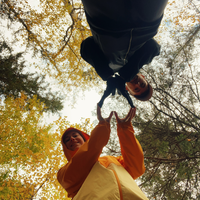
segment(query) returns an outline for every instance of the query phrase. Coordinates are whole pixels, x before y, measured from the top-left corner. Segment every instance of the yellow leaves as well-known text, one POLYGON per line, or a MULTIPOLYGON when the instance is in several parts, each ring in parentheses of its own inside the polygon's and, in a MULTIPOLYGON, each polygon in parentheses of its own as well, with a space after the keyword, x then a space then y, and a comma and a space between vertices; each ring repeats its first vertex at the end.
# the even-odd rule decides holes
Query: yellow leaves
POLYGON ((31 150, 27 147, 32 145, 34 138, 34 134, 37 134, 38 120, 41 116, 42 118, 41 111, 43 110, 43 106, 38 101, 35 96, 33 99, 27 100, 26 96, 22 93, 20 98, 13 99, 12 97, 8 97, 4 102, 4 105, 1 105, 0 109, 2 114, 0 121, 3 126, 1 126, 0 133, 2 137, 0 143, 1 149, 4 153, 4 159, 3 163, 5 163, 13 158, 15 159, 21 155, 21 156, 25 154, 26 156, 31 154, 31 150), (28 135, 26 135, 28 131, 28 135))
POLYGON ((19 188, 18 190, 20 193, 24 192, 24 189, 23 188, 19 188))
MULTIPOLYGON (((28 100, 22 92, 21 97, 14 99, 12 97, 8 97, 0 107, 1 116, 0 117, 0 133, 1 137, 0 144, 0 148, 1 158, 0 172, 8 172, 9 176, 6 176, 0 183, 0 191, 5 191, 0 199, 30 199, 31 195, 40 199, 44 197, 48 199, 57 199, 53 197, 60 193, 58 190, 63 190, 60 186, 55 184, 57 171, 66 160, 63 155, 60 139, 61 135, 66 127, 70 125, 66 118, 61 118, 54 123, 47 126, 43 126, 39 124, 43 117, 42 112, 43 106, 34 96, 32 99, 28 100), (41 186, 42 186, 38 195, 36 191, 41 186)), ((66 193, 61 197, 67 199, 66 193)))
POLYGON ((168 5, 172 5, 175 4, 175 1, 170 1, 169 0, 168 5))
MULTIPOLYGON (((18 21, 24 29, 22 31, 18 31, 16 37, 19 42, 25 46, 30 46, 37 52, 37 59, 47 59, 41 65, 37 63, 35 67, 41 70, 45 74, 49 75, 49 77, 57 81, 60 86, 64 87, 64 91, 71 91, 73 86, 78 80, 80 84, 77 84, 77 88, 81 88, 81 90, 85 90, 88 85, 90 88, 91 80, 93 81, 97 76, 96 72, 91 74, 87 73, 87 78, 83 77, 81 57, 80 56, 80 45, 83 39, 91 35, 90 29, 84 18, 81 1, 70 3, 70 1, 57 0, 39 1, 34 1, 14 0, 11 5, 13 10, 16 12, 18 21), (36 3, 36 6, 32 5, 36 3), (42 54, 38 54, 39 51, 42 54), (77 72, 77 77, 75 76, 77 72)), ((83 66, 87 65, 85 62, 83 66)), ((90 69, 92 67, 88 65, 90 69)))
POLYGON ((73 8, 71 4, 66 4, 66 7, 65 7, 69 14, 70 13, 72 13, 70 12, 74 9, 73 8))

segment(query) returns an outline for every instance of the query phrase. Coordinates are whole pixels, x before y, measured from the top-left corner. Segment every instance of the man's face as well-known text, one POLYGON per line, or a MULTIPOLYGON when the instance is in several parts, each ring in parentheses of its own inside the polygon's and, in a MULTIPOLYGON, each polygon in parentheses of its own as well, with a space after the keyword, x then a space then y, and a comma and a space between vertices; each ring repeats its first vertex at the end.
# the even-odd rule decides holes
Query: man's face
POLYGON ((83 138, 79 133, 75 131, 72 131, 68 133, 64 139, 64 142, 67 148, 68 149, 72 151, 73 151, 80 148, 84 143, 85 142, 83 138))
POLYGON ((145 92, 148 88, 148 83, 145 79, 141 74, 137 74, 131 81, 126 83, 127 85, 127 87, 126 87, 130 93, 131 94, 135 96, 136 95, 140 95, 145 92))

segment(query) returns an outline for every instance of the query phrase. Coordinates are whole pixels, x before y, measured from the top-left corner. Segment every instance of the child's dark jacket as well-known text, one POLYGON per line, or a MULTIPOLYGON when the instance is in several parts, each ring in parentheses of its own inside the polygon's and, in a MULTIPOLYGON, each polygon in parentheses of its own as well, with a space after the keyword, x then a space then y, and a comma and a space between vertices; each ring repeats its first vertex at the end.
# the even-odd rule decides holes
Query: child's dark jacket
POLYGON ((148 24, 144 24, 140 26, 119 27, 116 31, 113 27, 110 31, 108 28, 99 27, 86 13, 87 20, 90 26, 91 31, 93 36, 90 37, 84 40, 81 45, 81 55, 83 59, 94 67, 96 71, 103 80, 107 80, 108 77, 112 75, 117 71, 118 71, 121 77, 123 77, 126 82, 132 80, 142 66, 150 63, 155 56, 159 55, 160 51, 160 46, 153 38, 157 33, 158 28, 160 24, 162 17, 158 20, 153 23, 148 24), (118 65, 123 67, 115 71, 109 67, 110 63, 112 65, 118 65))

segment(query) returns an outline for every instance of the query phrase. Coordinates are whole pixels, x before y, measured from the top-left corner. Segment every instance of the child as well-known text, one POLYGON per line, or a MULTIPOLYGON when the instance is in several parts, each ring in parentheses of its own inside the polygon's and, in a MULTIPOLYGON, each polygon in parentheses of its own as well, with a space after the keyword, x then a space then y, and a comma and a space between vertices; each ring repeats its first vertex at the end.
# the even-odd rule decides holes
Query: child
MULTIPOLYGON (((147 82, 144 87, 140 87, 138 84, 135 90, 135 81, 138 82, 138 71, 146 64, 150 63, 154 57, 159 55, 160 51, 160 45, 152 38, 156 35, 163 16, 164 10, 167 4, 168 0, 90 0, 82 0, 87 21, 90 27, 92 35, 84 40, 81 45, 81 55, 84 60, 94 67, 99 76, 108 83, 113 82, 112 88, 107 87, 107 93, 103 95, 105 99, 108 95, 108 92, 113 93, 113 90, 118 89, 121 94, 126 97, 132 108, 133 106, 125 90, 125 83, 128 83, 127 89, 133 97, 134 96, 137 100, 146 101, 150 99, 153 91, 151 86, 141 75, 139 77, 143 82, 147 82), (118 73, 117 81, 115 81, 115 74, 118 73), (120 81, 120 85, 115 83, 120 81), (140 92, 136 91, 139 87, 140 92), (134 87, 129 87, 131 84, 134 87), (120 76, 121 81, 118 80, 120 76)), ((100 108, 102 103, 100 100, 100 108)))

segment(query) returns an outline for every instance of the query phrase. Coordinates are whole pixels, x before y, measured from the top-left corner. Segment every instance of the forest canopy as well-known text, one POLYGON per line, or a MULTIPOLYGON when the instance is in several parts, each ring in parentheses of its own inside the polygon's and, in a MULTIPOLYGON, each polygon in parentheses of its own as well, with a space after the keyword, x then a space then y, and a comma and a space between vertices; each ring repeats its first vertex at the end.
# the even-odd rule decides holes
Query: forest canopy
MULTIPOLYGON (((56 122, 43 125, 44 112, 49 111, 56 114, 63 109, 63 102, 68 101, 73 105, 80 92, 84 92, 91 88, 95 88, 102 95, 105 84, 96 73, 94 69, 80 58, 80 45, 83 40, 92 34, 86 21, 81 1, 65 0, 40 0, 36 1, 14 0, 2 0, 0 4, 0 67, 0 95, 1 99, 0 110, 0 161, 0 199, 67 199, 67 194, 56 180, 56 174, 59 168, 68 161, 64 158, 60 143, 60 139, 63 132, 67 127, 73 126, 89 133, 97 122, 86 119, 73 125, 68 121, 67 116, 58 116, 56 122)), ((200 83, 200 2, 196 0, 169 0, 159 31, 155 38, 161 46, 161 54, 153 59, 151 64, 143 66, 141 73, 148 78, 154 90, 151 100, 147 102, 139 102, 133 99, 134 104, 137 108, 136 116, 132 123, 137 137, 141 144, 144 152, 146 171, 144 175, 138 179, 138 183, 149 199, 159 199, 195 200, 200 198, 199 184, 200 164, 200 83)), ((112 110, 116 110, 122 115, 126 115, 129 109, 126 99, 119 96, 108 98, 101 111, 106 115, 112 110)), ((110 140, 103 152, 110 155, 120 155, 119 143, 116 136, 115 123, 112 119, 112 131, 110 140)))

